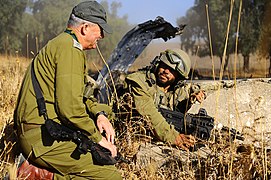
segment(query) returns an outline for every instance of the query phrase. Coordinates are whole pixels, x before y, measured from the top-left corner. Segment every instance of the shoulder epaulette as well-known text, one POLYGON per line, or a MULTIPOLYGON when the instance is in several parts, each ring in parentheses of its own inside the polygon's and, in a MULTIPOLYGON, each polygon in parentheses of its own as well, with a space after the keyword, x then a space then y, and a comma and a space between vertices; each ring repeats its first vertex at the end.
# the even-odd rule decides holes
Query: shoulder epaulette
POLYGON ((73 47, 78 48, 78 49, 83 50, 83 48, 81 44, 77 41, 74 39, 73 40, 73 47))

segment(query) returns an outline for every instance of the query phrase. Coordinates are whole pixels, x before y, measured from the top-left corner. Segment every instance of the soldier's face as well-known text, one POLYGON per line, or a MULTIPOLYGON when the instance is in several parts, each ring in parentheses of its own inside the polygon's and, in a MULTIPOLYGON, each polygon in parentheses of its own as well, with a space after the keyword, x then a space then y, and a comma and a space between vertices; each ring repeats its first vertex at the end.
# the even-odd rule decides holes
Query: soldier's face
POLYGON ((157 80, 160 85, 165 86, 169 86, 174 83, 178 74, 178 72, 177 72, 170 67, 163 63, 160 63, 160 65, 158 67, 156 75, 157 80))
POLYGON ((102 39, 104 37, 103 30, 99 27, 100 26, 96 24, 92 24, 90 25, 86 23, 85 25, 84 23, 85 37, 85 48, 83 49, 95 49, 97 46, 98 40, 102 39))

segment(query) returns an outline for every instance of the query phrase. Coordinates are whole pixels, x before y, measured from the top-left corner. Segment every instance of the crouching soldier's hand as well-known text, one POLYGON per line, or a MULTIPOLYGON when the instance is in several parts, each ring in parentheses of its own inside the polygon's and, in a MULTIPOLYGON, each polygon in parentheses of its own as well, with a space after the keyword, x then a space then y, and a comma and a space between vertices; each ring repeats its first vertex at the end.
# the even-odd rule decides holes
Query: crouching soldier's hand
POLYGON ((200 103, 205 99, 206 99, 206 95, 205 91, 201 89, 200 85, 194 84, 191 87, 191 89, 190 100, 192 104, 196 102, 196 101, 200 103))
POLYGON ((200 103, 202 103, 203 100, 207 98, 206 97, 205 91, 201 90, 199 92, 191 94, 190 99, 191 102, 194 103, 197 101, 200 103))
POLYGON ((175 145, 176 145, 182 149, 185 150, 189 150, 189 148, 194 146, 195 142, 195 138, 192 136, 191 135, 179 134, 176 139, 175 141, 175 145))

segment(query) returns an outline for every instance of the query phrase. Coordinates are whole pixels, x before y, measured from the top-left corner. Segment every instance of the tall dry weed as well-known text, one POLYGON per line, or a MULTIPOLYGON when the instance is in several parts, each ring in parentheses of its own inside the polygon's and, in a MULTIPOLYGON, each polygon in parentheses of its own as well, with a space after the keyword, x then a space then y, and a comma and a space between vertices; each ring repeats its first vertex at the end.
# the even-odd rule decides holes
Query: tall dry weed
POLYGON ((22 79, 23 79, 24 73, 30 61, 24 58, 0 56, 0 126, 1 130, 0 139, 0 148, 1 152, 0 156, 1 160, 0 167, 0 179, 4 179, 3 178, 8 171, 11 178, 17 176, 14 174, 16 171, 15 158, 17 151, 17 145, 16 136, 13 129, 13 114, 16 103, 16 101, 22 79))

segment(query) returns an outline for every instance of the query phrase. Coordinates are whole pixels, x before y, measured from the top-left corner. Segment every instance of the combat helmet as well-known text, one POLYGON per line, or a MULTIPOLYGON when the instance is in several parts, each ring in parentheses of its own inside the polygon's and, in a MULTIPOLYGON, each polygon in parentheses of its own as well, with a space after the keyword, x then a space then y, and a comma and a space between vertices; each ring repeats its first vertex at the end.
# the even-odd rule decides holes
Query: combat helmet
POLYGON ((161 62, 165 63, 167 65, 178 72, 184 77, 187 79, 188 79, 188 75, 190 71, 191 65, 191 61, 187 53, 180 49, 171 49, 173 50, 168 49, 163 52, 160 53, 160 56, 157 57, 156 60, 158 64, 161 62))

